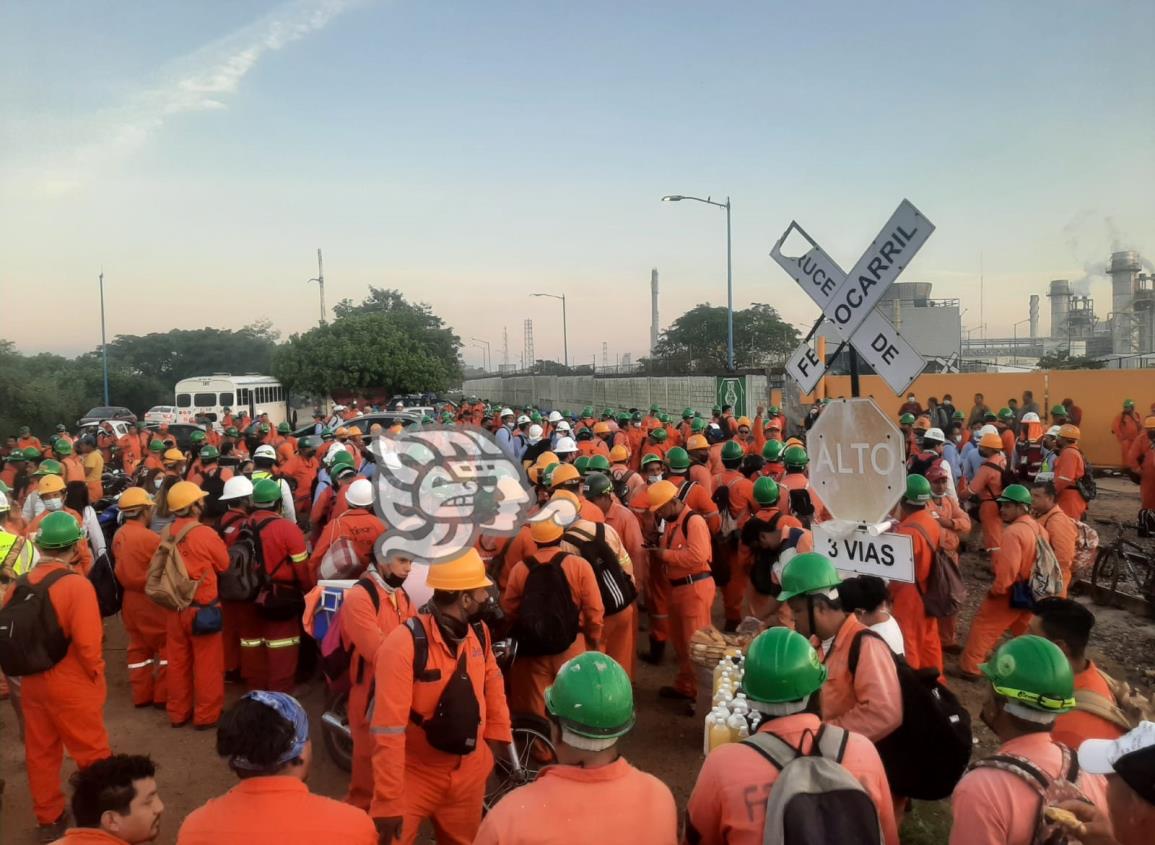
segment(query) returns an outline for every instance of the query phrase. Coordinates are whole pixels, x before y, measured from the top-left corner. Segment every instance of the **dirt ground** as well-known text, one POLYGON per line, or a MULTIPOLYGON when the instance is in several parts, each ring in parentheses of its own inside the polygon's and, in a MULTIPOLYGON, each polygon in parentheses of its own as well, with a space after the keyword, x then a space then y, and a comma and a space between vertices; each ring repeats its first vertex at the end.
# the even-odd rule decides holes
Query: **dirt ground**
MULTIPOLYGON (((125 636, 118 618, 107 619, 106 655, 109 696, 105 717, 115 751, 151 754, 158 763, 162 797, 167 809, 159 843, 174 843, 180 822, 195 807, 230 788, 236 780, 213 752, 214 734, 170 728, 165 713, 151 709, 137 710, 130 705, 124 656, 125 636)), ((683 707, 657 699, 657 689, 673 677, 672 659, 668 655, 666 665, 656 668, 640 664, 637 682, 638 724, 623 746, 626 758, 666 782, 683 808, 701 762, 702 720, 685 716, 683 707)), ((1094 607, 1098 621, 1092 642, 1091 656, 1109 672, 1137 684, 1149 695, 1155 685, 1155 622, 1118 609, 1094 607)), ((0 707, 0 775, 7 783, 0 812, 0 845, 36 842, 21 745, 17 739, 12 707, 3 703, 0 707)), ((949 823, 949 810, 945 802, 917 805, 903 829, 903 842, 917 845, 944 842, 949 823)), ((1136 488, 1125 480, 1109 479, 1100 483, 1101 496, 1092 505, 1092 518, 1135 520, 1136 488)), ((316 792, 340 798, 348 778, 328 760, 319 739, 315 746, 310 786, 316 792)), ((987 753, 994 748, 994 738, 977 717, 985 690, 979 685, 952 680, 952 685, 975 717, 976 755, 987 753)), ((971 590, 964 621, 970 618, 991 579, 976 554, 964 555, 964 570, 971 590)), ((309 710, 317 739, 323 702, 323 686, 318 682, 299 691, 309 710)), ((1104 544, 1114 538, 1114 529, 1098 525, 1104 544)), ((230 686, 226 691, 230 701, 242 691, 230 686)))

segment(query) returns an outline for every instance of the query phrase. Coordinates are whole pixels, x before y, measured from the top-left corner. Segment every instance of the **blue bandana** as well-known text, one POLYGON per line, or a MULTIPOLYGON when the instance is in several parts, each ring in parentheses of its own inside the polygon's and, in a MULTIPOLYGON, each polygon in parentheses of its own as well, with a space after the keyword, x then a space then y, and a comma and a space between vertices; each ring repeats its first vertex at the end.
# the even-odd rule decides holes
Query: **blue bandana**
MULTIPOLYGON (((294 734, 292 745, 273 763, 274 767, 279 767, 300 756, 309 738, 309 723, 306 711, 294 697, 285 693, 265 691, 252 691, 243 698, 256 701, 272 709, 293 726, 294 734)), ((255 765, 243 757, 233 757, 231 762, 234 767, 247 770, 259 771, 267 767, 255 765)))

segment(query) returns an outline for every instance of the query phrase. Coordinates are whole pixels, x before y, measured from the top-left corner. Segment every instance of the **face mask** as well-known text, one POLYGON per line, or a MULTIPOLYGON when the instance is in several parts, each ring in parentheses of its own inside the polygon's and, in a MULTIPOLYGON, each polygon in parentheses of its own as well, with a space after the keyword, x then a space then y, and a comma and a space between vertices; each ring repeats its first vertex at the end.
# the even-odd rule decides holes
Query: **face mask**
POLYGON ((63 500, 60 498, 53 498, 51 499, 43 499, 42 501, 47 511, 54 512, 61 510, 63 506, 63 500))
POLYGON ((160 489, 164 482, 164 477, 159 475, 154 479, 154 484, 156 489, 160 489))
POLYGON ((652 485, 664 479, 662 474, 657 475, 648 477, 648 483, 652 485))
POLYGON ((403 577, 398 576, 390 572, 387 572, 384 577, 386 584, 390 587, 394 589, 400 588, 406 579, 403 577))

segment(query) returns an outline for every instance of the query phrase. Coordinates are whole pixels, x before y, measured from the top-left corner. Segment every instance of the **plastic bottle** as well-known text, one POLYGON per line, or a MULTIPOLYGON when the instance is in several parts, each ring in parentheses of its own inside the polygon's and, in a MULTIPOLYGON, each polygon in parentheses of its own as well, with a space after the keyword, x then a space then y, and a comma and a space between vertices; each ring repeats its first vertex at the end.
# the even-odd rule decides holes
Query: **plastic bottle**
POLYGON ((731 712, 744 716, 748 715, 750 711, 749 703, 744 693, 738 692, 731 701, 730 706, 731 712))
POLYGON ((729 716, 726 722, 730 742, 737 742, 741 737, 748 736, 749 730, 745 719, 741 714, 734 713, 729 716))
POLYGON ((731 741, 731 731, 727 723, 727 719, 724 711, 716 710, 714 712, 708 735, 708 752, 721 745, 731 741))

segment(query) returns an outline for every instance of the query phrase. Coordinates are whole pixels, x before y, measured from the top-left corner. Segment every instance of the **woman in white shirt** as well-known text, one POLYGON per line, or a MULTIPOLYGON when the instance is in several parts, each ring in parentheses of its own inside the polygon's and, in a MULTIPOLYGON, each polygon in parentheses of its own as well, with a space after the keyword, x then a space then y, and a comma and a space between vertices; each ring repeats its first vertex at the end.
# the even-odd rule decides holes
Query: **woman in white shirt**
POLYGON ((94 561, 107 550, 107 543, 95 510, 89 503, 88 489, 85 482, 74 481, 67 484, 64 499, 64 506, 71 509, 82 516, 82 527, 87 537, 94 561))
POLYGON ((875 576, 859 575, 842 581, 838 588, 838 593, 844 610, 855 614, 862 623, 881 636, 896 655, 904 655, 904 645, 901 629, 891 613, 888 588, 885 581, 875 576))

